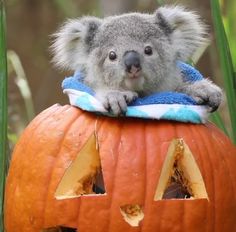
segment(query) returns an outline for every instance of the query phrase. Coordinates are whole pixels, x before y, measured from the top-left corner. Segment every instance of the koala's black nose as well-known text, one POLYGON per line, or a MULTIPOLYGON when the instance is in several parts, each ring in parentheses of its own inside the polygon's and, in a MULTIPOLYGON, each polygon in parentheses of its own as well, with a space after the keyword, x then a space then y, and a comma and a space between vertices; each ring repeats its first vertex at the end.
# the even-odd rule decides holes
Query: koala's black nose
POLYGON ((138 53, 134 51, 129 51, 124 54, 124 63, 126 67, 126 71, 129 72, 133 72, 134 69, 136 73, 137 72, 141 70, 140 57, 138 53))

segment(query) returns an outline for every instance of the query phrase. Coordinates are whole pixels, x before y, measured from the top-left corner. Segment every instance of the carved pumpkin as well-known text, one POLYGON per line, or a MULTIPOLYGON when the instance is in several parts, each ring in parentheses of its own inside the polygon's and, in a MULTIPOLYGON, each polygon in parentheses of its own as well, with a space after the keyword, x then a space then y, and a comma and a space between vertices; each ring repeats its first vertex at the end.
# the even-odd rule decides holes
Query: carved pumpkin
POLYGON ((236 150, 227 137, 212 124, 198 125, 173 122, 122 118, 118 119, 100 116, 85 112, 71 106, 64 106, 54 105, 37 116, 26 129, 15 147, 7 180, 5 206, 5 227, 7 232, 31 232, 64 231, 95 232, 203 232, 236 232, 236 150))

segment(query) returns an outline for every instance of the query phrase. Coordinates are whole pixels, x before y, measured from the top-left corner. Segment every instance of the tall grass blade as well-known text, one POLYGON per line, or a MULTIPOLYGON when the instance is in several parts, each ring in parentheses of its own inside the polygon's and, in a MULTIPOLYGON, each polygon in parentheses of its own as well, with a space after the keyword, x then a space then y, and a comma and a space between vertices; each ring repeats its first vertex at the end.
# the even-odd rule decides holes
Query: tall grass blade
POLYGON ((231 137, 234 143, 236 143, 236 83, 235 74, 232 61, 232 58, 229 46, 224 27, 222 18, 221 13, 220 5, 218 0, 211 0, 211 6, 214 25, 215 29, 217 46, 218 48, 220 58, 220 62, 222 70, 225 90, 226 92, 227 102, 229 110, 230 117, 232 130, 231 131, 231 137))
POLYGON ((19 57, 14 51, 8 50, 7 55, 9 63, 12 67, 16 75, 15 80, 15 82, 19 90, 24 101, 27 115, 28 120, 26 121, 30 122, 35 116, 34 106, 33 103, 31 91, 27 80, 26 75, 19 57))
POLYGON ((7 67, 6 44, 6 25, 5 14, 4 1, 0 0, 0 231, 2 232, 4 231, 3 220, 3 210, 4 194, 5 180, 7 169, 8 164, 7 147, 7 67))
POLYGON ((228 40, 232 57, 233 64, 234 66, 234 70, 236 70, 236 45, 235 41, 236 37, 235 16, 236 8, 236 1, 234 0, 229 0, 221 2, 221 6, 223 4, 225 5, 224 8, 223 20, 224 26, 228 40))
POLYGON ((223 120, 218 111, 215 112, 210 115, 210 121, 214 122, 227 136, 230 136, 224 124, 223 120))

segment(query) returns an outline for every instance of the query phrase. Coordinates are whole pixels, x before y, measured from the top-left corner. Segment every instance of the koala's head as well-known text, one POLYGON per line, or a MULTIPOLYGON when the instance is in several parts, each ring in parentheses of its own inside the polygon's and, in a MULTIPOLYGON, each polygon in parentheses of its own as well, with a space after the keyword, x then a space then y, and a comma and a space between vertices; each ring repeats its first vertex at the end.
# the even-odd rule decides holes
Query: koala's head
POLYGON ((142 90, 147 85, 156 85, 168 75, 168 73, 175 69, 177 60, 185 61, 190 58, 199 46, 206 41, 205 36, 205 29, 199 20, 199 17, 192 12, 185 11, 182 7, 161 7, 153 14, 130 13, 117 16, 113 16, 102 19, 94 17, 84 17, 80 19, 70 20, 56 33, 56 38, 53 47, 55 63, 62 67, 74 70, 82 69, 86 74, 87 82, 93 85, 95 83, 111 87, 137 91, 142 90))

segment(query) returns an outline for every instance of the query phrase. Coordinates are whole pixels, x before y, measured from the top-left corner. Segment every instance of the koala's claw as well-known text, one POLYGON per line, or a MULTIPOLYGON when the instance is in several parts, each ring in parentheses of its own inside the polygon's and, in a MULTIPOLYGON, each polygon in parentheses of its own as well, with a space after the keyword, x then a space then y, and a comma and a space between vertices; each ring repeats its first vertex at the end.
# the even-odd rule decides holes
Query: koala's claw
POLYGON ((188 87, 184 89, 184 93, 185 92, 191 96, 199 105, 207 105, 209 109, 209 112, 213 112, 217 110, 222 100, 222 98, 223 94, 221 89, 217 86, 209 81, 205 79, 201 81, 200 81, 188 86, 188 87))
POLYGON ((209 108, 209 112, 213 112, 217 110, 221 102, 221 98, 222 96, 218 94, 207 95, 207 94, 204 96, 198 97, 200 96, 193 97, 196 102, 198 103, 196 104, 203 105, 207 105, 209 108))
POLYGON ((124 114, 127 110, 127 104, 131 102, 137 98, 138 96, 138 94, 134 92, 130 91, 122 91, 124 92, 118 91, 109 91, 99 99, 101 100, 103 105, 106 109, 110 111, 115 115, 119 115, 124 114))
POLYGON ((135 92, 129 91, 125 91, 121 93, 123 94, 125 95, 123 95, 127 103, 130 103, 135 100, 138 96, 139 95, 135 92))
POLYGON ((108 105, 108 110, 112 112, 113 114, 118 115, 126 112, 127 108, 127 106, 126 102, 125 97, 119 94, 109 93, 106 98, 107 98, 107 102, 109 103, 105 105, 108 105))

